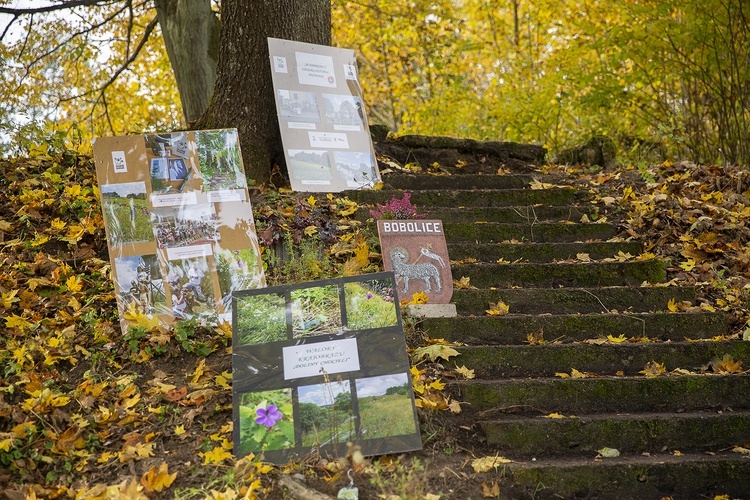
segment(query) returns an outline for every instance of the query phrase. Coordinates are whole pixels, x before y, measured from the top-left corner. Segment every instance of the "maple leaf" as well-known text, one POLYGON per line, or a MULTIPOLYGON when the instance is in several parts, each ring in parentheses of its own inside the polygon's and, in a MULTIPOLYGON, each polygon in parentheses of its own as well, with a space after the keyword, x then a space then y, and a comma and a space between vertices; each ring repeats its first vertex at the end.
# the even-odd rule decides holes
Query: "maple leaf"
POLYGON ((644 375, 648 378, 653 378, 663 374, 667 371, 664 365, 655 361, 648 361, 644 367, 644 370, 639 371, 639 373, 644 375))
POLYGON ((0 301, 5 309, 9 309, 15 303, 21 301, 16 296, 19 290, 15 289, 4 293, 0 297, 0 301))
POLYGON ((615 337, 611 334, 607 336, 607 340, 610 342, 615 343, 621 343, 626 341, 627 339, 625 335, 621 334, 620 336, 616 337, 615 337))
POLYGON ((437 359, 443 359, 448 360, 450 357, 459 355, 459 352, 448 346, 440 344, 436 344, 415 349, 412 353, 413 360, 415 363, 425 358, 429 359, 432 362, 436 362, 437 359))
POLYGON ((14 328, 18 329, 22 331, 30 327, 31 323, 24 318, 15 314, 8 316, 4 317, 5 322, 7 328, 13 329, 14 328))
POLYGON ((154 466, 141 477, 140 484, 149 492, 159 492, 170 487, 177 475, 177 472, 170 474, 168 472, 168 465, 166 462, 162 462, 158 469, 154 466))
POLYGON ((585 378, 589 377, 589 374, 585 372, 582 372, 574 368, 572 368, 571 373, 571 378, 577 379, 578 378, 585 378))
POLYGON ((500 492, 500 488, 498 483, 495 480, 490 487, 486 482, 482 482, 482 496, 485 498, 499 498, 500 492))
POLYGON ((509 310, 509 306, 503 302, 501 301, 495 303, 489 303, 490 309, 486 310, 486 313, 491 316, 504 316, 508 314, 509 310))
POLYGON ((680 268, 687 272, 692 271, 696 264, 695 260, 693 259, 688 259, 688 260, 680 264, 679 265, 680 268))
POLYGON ((734 360, 730 354, 725 354, 722 359, 715 358, 710 362, 710 366, 715 373, 726 374, 731 374, 742 373, 742 368, 743 360, 734 360))
POLYGON ((70 292, 77 292, 81 291, 83 287, 83 281, 76 276, 70 276, 66 282, 66 286, 70 292))
POLYGON ((204 459, 203 465, 216 464, 221 464, 223 461, 232 457, 231 453, 221 446, 218 446, 207 452, 203 453, 199 453, 204 459))
POLYGON ((591 262, 591 259, 588 253, 578 253, 576 256, 577 260, 581 261, 582 262, 591 262))
POLYGON ((317 233, 318 232, 318 228, 314 225, 310 225, 306 227, 305 226, 304 233, 306 236, 311 236, 317 233))
POLYGON ((469 289, 470 287, 470 278, 468 277, 462 277, 458 280, 454 280, 454 286, 459 289, 469 289))
POLYGON ((475 374, 473 369, 469 369, 465 366, 462 365, 461 367, 457 367, 453 370, 458 374, 461 375, 465 378, 467 379, 471 379, 475 378, 475 374))
POLYGON ((501 465, 510 463, 514 462, 512 460, 499 456, 487 456, 489 457, 477 458, 471 461, 471 465, 475 472, 480 473, 487 472, 494 467, 495 469, 501 465))
POLYGON ((460 414, 462 410, 459 402, 454 400, 449 403, 448 408, 452 413, 456 414, 460 414))

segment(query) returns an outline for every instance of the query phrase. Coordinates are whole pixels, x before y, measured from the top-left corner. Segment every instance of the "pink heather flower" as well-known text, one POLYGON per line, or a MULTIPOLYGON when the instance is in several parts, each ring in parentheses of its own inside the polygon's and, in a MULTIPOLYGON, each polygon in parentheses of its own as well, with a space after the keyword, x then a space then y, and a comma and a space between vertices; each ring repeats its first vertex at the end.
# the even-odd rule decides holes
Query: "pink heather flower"
POLYGON ((394 196, 386 205, 377 204, 377 210, 370 210, 371 216, 377 220, 391 220, 418 219, 425 218, 427 214, 418 214, 416 208, 410 201, 411 193, 405 192, 401 201, 394 196))
POLYGON ((257 424, 261 424, 265 426, 269 429, 275 425, 277 421, 281 420, 283 414, 278 410, 277 405, 271 404, 266 408, 259 408, 255 411, 258 416, 255 421, 257 424))

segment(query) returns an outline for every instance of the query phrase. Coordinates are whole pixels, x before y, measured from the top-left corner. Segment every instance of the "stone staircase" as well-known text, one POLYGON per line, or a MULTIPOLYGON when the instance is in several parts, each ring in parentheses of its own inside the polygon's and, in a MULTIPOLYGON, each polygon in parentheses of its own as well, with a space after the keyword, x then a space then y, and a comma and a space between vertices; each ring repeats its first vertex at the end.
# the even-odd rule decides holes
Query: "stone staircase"
POLYGON ((613 225, 580 222, 583 215, 590 215, 591 205, 572 188, 527 189, 532 179, 527 175, 469 175, 435 176, 395 174, 385 178, 384 191, 347 193, 359 203, 383 203, 407 189, 419 210, 444 221, 454 279, 470 278, 471 289, 455 289, 453 297, 459 317, 426 319, 421 325, 430 337, 463 343, 457 363, 475 369, 476 379, 452 382, 450 389, 455 399, 465 402, 462 426, 474 430, 484 453, 496 454, 514 460, 497 474, 510 498, 711 498, 725 493, 733 498, 750 498, 750 460, 731 448, 750 444, 750 376, 743 374, 670 374, 675 368, 697 373, 714 359, 727 355, 750 364, 750 343, 736 340, 694 342, 727 334, 727 324, 723 314, 699 310, 677 313, 668 311, 669 300, 696 302, 695 288, 655 285, 666 281, 665 263, 657 259, 611 259, 620 254, 640 255, 639 244, 614 240, 617 231, 613 225), (485 311, 500 300, 510 308, 506 316, 488 316, 485 311), (643 375, 647 363, 660 362, 668 371, 657 376, 643 375), (645 342, 611 342, 606 336, 640 338, 645 342), (619 457, 602 458, 596 450, 618 449, 619 457), (590 263, 575 259, 581 253, 589 254, 590 263))

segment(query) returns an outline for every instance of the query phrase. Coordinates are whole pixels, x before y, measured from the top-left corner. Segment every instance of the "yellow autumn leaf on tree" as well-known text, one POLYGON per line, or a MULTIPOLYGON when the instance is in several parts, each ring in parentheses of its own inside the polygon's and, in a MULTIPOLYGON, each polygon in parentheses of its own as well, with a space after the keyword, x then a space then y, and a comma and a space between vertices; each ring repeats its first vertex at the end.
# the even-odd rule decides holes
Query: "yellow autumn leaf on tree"
POLYGON ((218 446, 209 451, 205 453, 200 453, 201 457, 202 455, 204 459, 203 465, 215 464, 219 464, 223 462, 223 461, 232 457, 232 454, 221 446, 218 446))
POLYGON ((170 487, 178 473, 168 474, 168 465, 166 462, 162 462, 158 469, 154 466, 141 477, 140 484, 149 492, 159 492, 170 487))

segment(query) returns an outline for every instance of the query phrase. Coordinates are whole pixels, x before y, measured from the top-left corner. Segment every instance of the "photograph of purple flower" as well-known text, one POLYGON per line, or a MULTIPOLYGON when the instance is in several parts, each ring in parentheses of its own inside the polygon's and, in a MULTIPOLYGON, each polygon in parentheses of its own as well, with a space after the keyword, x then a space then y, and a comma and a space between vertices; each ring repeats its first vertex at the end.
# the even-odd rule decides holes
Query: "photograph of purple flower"
POLYGON ((294 448, 295 442, 292 397, 291 388, 283 389, 244 393, 235 395, 239 400, 239 450, 242 455, 261 452, 294 448))
POLYGON ((276 423, 278 421, 282 419, 283 415, 278 409, 276 405, 272 404, 265 408, 259 408, 255 411, 258 416, 255 421, 257 424, 261 424, 265 426, 269 429, 273 427, 276 423))

